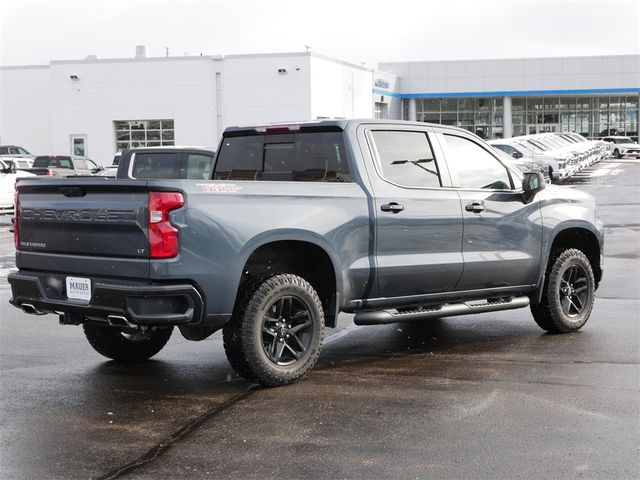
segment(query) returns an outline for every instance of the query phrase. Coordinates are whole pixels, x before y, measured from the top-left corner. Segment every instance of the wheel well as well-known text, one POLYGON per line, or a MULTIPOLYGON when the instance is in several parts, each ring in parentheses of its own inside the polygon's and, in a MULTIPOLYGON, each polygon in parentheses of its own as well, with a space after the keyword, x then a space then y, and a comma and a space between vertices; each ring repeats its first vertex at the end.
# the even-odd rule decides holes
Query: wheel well
POLYGON ((574 248, 583 252, 587 257, 591 265, 594 275, 597 287, 602 275, 602 271, 600 267, 600 250, 599 243, 596 236, 588 230, 581 228, 571 228, 562 231, 556 236, 551 247, 551 251, 558 248, 574 248))
POLYGON ((332 261, 327 253, 320 247, 311 243, 300 241, 278 241, 263 245, 254 251, 248 259, 243 270, 243 280, 248 276, 253 276, 267 273, 289 273, 297 275, 308 281, 314 288, 318 294, 323 306, 326 326, 331 327, 336 327, 337 291, 335 273, 332 261))

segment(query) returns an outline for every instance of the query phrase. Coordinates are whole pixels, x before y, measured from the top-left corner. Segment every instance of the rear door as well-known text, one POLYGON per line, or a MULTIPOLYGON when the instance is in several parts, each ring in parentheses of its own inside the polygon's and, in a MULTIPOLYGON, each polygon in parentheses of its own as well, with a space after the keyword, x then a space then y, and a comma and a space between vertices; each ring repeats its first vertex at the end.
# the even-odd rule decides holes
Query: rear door
POLYGON ((375 250, 377 283, 381 297, 403 297, 450 291, 455 287, 462 272, 463 262, 461 251, 462 237, 462 216, 459 198, 456 191, 451 186, 448 173, 438 157, 439 149, 428 140, 427 129, 418 126, 398 127, 371 125, 364 133, 375 165, 367 165, 374 192, 374 202, 376 226, 375 250))
POLYGON ((515 188, 512 176, 494 153, 473 136, 461 132, 444 130, 436 135, 444 151, 453 184, 457 187, 462 206, 464 229, 462 252, 464 259, 464 269, 456 289, 461 291, 537 284, 541 254, 542 223, 539 205, 536 200, 528 204, 524 204, 520 188, 515 188))

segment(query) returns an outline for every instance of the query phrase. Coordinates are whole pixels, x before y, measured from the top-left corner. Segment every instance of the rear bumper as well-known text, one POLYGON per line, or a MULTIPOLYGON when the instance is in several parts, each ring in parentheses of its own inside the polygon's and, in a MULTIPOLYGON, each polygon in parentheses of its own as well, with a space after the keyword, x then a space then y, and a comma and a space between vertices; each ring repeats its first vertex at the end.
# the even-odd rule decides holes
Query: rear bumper
POLYGON ((189 284, 150 284, 95 278, 91 278, 92 292, 90 303, 66 298, 66 284, 64 275, 40 272, 22 272, 10 272, 8 279, 12 289, 11 304, 30 313, 74 314, 88 320, 119 325, 128 324, 147 326, 190 325, 203 325, 204 299, 195 287, 189 284))

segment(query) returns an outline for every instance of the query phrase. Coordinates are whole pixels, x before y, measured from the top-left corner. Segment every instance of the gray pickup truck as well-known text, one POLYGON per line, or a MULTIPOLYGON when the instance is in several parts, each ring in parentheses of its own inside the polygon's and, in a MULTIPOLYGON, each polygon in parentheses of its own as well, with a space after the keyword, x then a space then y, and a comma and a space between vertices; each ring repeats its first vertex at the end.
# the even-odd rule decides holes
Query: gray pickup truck
POLYGON ((583 327, 591 313, 595 291, 602 277, 603 227, 597 217, 594 199, 586 193, 564 187, 546 186, 540 173, 522 173, 504 163, 488 145, 468 131, 439 125, 368 120, 344 120, 226 129, 220 144, 210 180, 109 180, 95 178, 19 180, 15 236, 17 272, 10 273, 12 304, 30 314, 58 313, 61 324, 82 324, 90 344, 102 355, 120 361, 142 361, 161 351, 176 326, 188 340, 202 340, 221 328, 228 360, 239 375, 266 386, 292 383, 310 371, 320 354, 326 327, 335 327, 339 312, 352 312, 357 325, 375 325, 529 307, 537 324, 549 332, 571 332, 583 327))

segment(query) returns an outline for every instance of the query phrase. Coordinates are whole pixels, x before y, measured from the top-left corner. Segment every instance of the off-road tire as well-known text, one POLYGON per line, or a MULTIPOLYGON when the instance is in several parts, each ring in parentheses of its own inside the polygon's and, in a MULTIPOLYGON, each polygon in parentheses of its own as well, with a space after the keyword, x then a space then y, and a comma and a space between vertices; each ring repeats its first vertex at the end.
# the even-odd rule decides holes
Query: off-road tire
MULTIPOLYGON (((556 333, 566 333, 576 331, 583 327, 591 313, 595 296, 595 280, 590 262, 582 251, 575 249, 560 249, 553 251, 548 262, 544 287, 541 302, 536 305, 532 304, 530 308, 536 323, 544 330, 556 333), (562 277, 571 268, 577 266, 583 272, 586 283, 586 296, 582 310, 572 316, 566 313, 561 303, 563 294, 560 289, 566 287, 562 277)), ((582 288, 582 282, 578 288, 582 288)))
POLYGON ((173 331, 173 327, 149 329, 144 333, 125 333, 120 329, 112 327, 87 323, 83 326, 85 335, 90 344, 97 352, 106 357, 117 361, 126 362, 140 362, 146 360, 161 351, 168 341, 173 331))
POLYGON ((260 276, 252 278, 242 284, 239 291, 232 318, 223 330, 224 347, 228 360, 233 368, 239 375, 252 382, 267 386, 279 386, 289 384, 299 380, 309 373, 317 361, 323 344, 325 329, 324 314, 321 302, 314 288, 304 279, 295 275, 282 273, 271 276, 260 276), (311 323, 312 329, 308 336, 309 343, 303 354, 290 365, 279 365, 270 359, 263 344, 263 324, 269 310, 279 298, 293 297, 306 306, 311 323))

